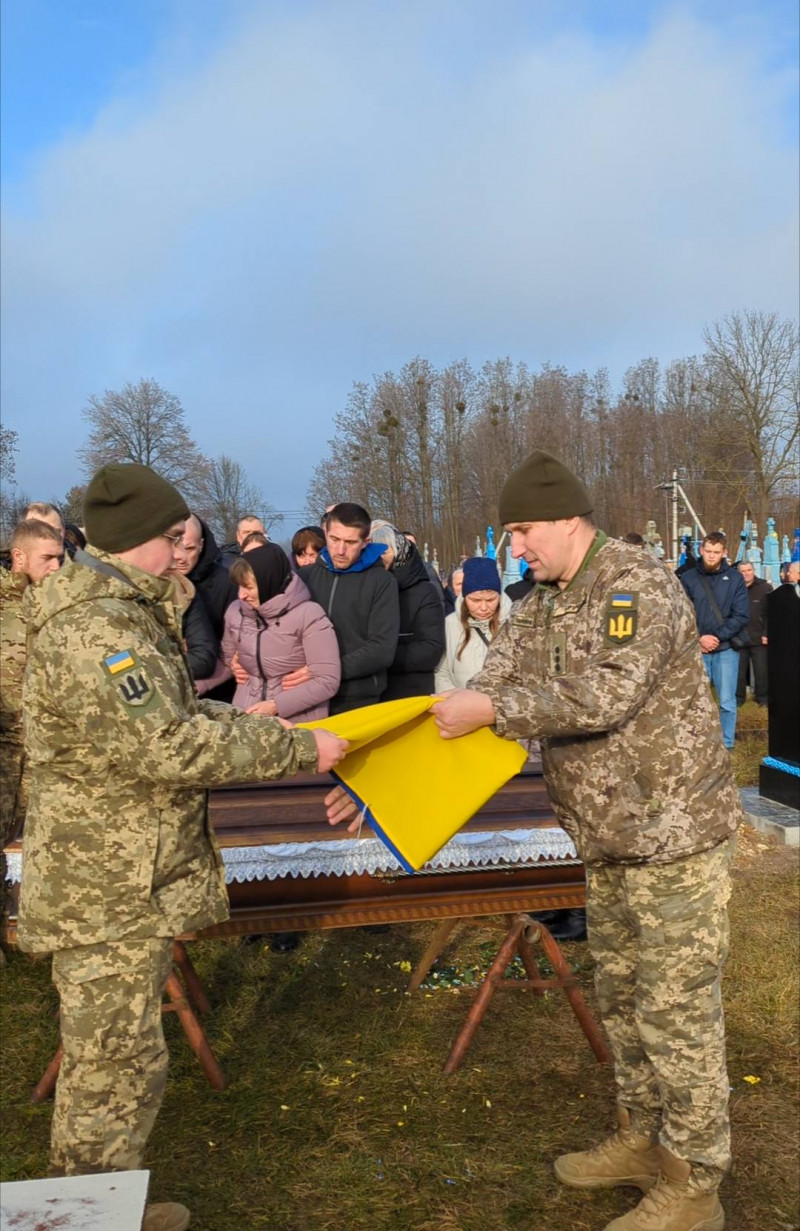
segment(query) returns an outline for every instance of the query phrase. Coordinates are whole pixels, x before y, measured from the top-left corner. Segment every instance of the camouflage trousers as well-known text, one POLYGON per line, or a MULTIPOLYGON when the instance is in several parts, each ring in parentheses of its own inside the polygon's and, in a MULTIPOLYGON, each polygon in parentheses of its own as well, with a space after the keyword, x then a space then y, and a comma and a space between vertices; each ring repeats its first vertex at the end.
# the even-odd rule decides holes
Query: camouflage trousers
POLYGON ((734 847, 732 838, 712 850, 663 865, 612 865, 587 868, 587 918, 590 949, 596 960, 595 982, 603 1020, 613 1053, 619 1103, 630 1111, 635 1130, 656 1138, 677 1157, 693 1164, 700 1187, 715 1188, 731 1161, 723 1008, 721 1001, 721 975, 728 948, 727 904, 730 894, 730 864, 734 847))
POLYGON ((156 939, 85 946, 57 952, 53 958, 53 980, 60 996, 63 1059, 57 1084, 51 1135, 51 1169, 58 1174, 79 1174, 140 1168, 144 1148, 161 1103, 167 1076, 168 1055, 162 1029, 161 1002, 172 959, 172 940, 156 939))

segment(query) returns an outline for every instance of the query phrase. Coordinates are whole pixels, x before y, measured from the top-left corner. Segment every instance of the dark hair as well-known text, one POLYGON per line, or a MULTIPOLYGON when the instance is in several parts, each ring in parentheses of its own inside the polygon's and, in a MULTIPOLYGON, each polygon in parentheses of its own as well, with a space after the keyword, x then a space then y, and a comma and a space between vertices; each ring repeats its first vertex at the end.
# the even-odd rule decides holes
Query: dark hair
POLYGON ((706 534, 702 541, 703 547, 707 544, 726 546, 727 540, 725 533, 722 531, 713 531, 707 534, 706 534))
POLYGON ((64 528, 64 547, 72 559, 76 551, 85 549, 87 540, 79 526, 74 523, 68 522, 64 528))
POLYGON ((644 546, 644 539, 642 535, 636 532, 628 532, 624 536, 622 541, 631 545, 644 546))
POLYGON ((343 502, 334 506, 327 515, 326 525, 335 520, 346 527, 359 529, 364 539, 369 536, 371 525, 371 518, 369 512, 363 507, 355 503, 343 502))
POLYGON ((292 538, 291 547, 292 554, 296 557, 305 551, 307 547, 312 546, 319 552, 325 547, 324 533, 319 526, 306 526, 297 530, 292 538))
POLYGON ((263 532, 257 531, 252 531, 246 534, 241 545, 241 552, 243 553, 257 546, 265 546, 269 541, 268 537, 263 532))

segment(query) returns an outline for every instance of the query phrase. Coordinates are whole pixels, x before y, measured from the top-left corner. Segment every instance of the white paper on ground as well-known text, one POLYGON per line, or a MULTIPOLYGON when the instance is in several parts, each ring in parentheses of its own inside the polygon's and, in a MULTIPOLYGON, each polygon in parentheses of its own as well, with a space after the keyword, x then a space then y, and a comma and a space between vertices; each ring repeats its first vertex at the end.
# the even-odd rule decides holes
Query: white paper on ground
POLYGON ((149 1171, 140 1170, 1 1183, 0 1188, 0 1231, 75 1231, 141 1231, 148 1189, 149 1171))

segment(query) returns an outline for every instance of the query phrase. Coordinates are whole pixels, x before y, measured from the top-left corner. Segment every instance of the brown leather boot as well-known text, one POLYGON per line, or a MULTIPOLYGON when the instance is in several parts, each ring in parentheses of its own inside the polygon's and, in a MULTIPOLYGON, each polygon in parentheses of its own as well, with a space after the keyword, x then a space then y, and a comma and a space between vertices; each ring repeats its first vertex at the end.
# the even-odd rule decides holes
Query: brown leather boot
POLYGON ((660 1145, 661 1173, 657 1183, 647 1192, 634 1210, 608 1224, 604 1231, 723 1231, 725 1218, 716 1190, 710 1191, 701 1189, 692 1183, 692 1169, 690 1164, 676 1157, 660 1145))
POLYGON ((600 1188, 622 1186, 635 1186, 645 1193, 657 1181, 661 1168, 660 1155, 650 1139, 632 1130, 630 1112, 625 1107, 618 1107, 619 1128, 613 1135, 594 1148, 587 1151, 563 1155, 555 1161, 554 1168, 557 1177, 562 1183, 581 1188, 600 1188))
POLYGON ((173 1203, 159 1203, 147 1205, 141 1231, 186 1231, 190 1222, 190 1212, 183 1204, 173 1203))

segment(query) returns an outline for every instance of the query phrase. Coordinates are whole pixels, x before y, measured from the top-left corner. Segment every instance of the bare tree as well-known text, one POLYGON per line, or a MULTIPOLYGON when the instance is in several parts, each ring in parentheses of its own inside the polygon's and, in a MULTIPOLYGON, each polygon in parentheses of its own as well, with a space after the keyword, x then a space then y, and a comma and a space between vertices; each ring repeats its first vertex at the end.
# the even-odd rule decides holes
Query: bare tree
POLYGON ((18 449, 18 434, 15 430, 0 426, 0 482, 11 485, 15 482, 16 462, 15 455, 18 449))
POLYGON ((204 475, 202 492, 198 496, 195 508, 210 525, 220 542, 232 542, 235 538, 237 524, 241 517, 249 513, 259 516, 268 532, 283 520, 259 489, 250 483, 244 469, 240 463, 223 454, 207 463, 204 475))
POLYGON ((747 486, 748 502, 759 525, 763 526, 772 502, 790 488, 796 493, 800 471, 798 464, 798 444, 800 440, 800 408, 798 402, 798 350, 800 345, 796 322, 779 318, 776 313, 747 311, 733 313, 705 329, 706 359, 715 400, 735 422, 743 452, 749 455, 750 482, 747 486))
POLYGON ((597 520, 610 534, 620 535, 655 519, 666 535, 664 493, 657 487, 677 468, 705 524, 737 533, 748 507, 756 513, 761 532, 768 512, 790 529, 796 524, 796 482, 792 483, 798 445, 796 335, 791 324, 751 312, 709 330, 707 354, 674 361, 663 368, 655 358, 644 359, 627 371, 621 394, 614 394, 606 370, 573 372, 546 364, 536 373, 507 357, 488 362, 476 373, 465 360, 438 372, 422 357, 353 388, 344 411, 337 416, 327 458, 315 469, 309 493, 311 507, 322 508, 334 500, 352 499, 416 532, 439 550, 441 562, 452 562, 496 521, 498 494, 508 472, 535 447, 553 452, 584 479, 593 495, 597 520))
POLYGON ((80 526, 83 522, 83 503, 87 486, 74 484, 67 492, 59 504, 65 522, 72 522, 80 526))
POLYGON ((164 389, 155 380, 143 379, 136 384, 128 383, 119 391, 107 390, 101 398, 92 396, 82 414, 91 427, 88 443, 77 452, 88 476, 108 462, 135 462, 147 465, 176 485, 190 504, 195 502, 202 489, 208 463, 189 434, 185 421, 185 412, 178 398, 164 389))
POLYGON ((17 496, 15 491, 16 469, 16 454, 18 446, 18 433, 14 430, 0 426, 0 541, 4 547, 8 542, 21 510, 26 506, 20 503, 22 496, 17 496))

